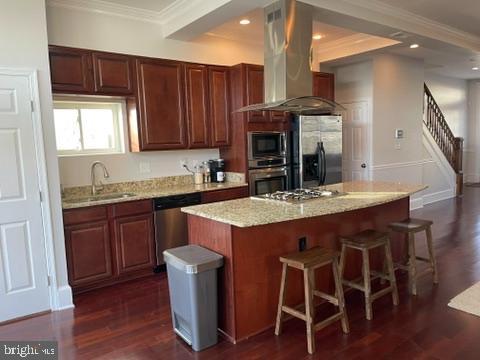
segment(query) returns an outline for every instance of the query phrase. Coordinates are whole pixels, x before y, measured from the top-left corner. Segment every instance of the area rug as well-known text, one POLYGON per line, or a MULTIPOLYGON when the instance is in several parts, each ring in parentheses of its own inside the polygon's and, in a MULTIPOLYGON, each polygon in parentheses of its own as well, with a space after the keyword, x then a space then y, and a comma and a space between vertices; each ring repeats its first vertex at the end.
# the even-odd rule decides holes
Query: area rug
POLYGON ((449 307, 469 313, 480 317, 480 282, 479 282, 464 291, 452 299, 448 305, 449 307))

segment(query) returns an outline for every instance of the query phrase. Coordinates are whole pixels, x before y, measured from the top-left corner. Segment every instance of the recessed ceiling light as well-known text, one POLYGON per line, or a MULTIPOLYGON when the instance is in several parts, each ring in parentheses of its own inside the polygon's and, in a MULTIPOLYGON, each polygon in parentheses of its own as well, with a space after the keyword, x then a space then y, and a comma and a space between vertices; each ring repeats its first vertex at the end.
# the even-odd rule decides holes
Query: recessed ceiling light
POLYGON ((246 25, 250 24, 250 20, 248 19, 243 19, 238 22, 242 25, 246 25))
POLYGON ((313 40, 318 40, 322 39, 323 36, 320 34, 314 34, 312 37, 313 40))
POLYGON ((476 70, 475 71, 479 70, 479 67, 472 67, 472 70, 476 70))
POLYGON ((412 49, 418 48, 419 46, 419 44, 411 44, 410 47, 412 49))

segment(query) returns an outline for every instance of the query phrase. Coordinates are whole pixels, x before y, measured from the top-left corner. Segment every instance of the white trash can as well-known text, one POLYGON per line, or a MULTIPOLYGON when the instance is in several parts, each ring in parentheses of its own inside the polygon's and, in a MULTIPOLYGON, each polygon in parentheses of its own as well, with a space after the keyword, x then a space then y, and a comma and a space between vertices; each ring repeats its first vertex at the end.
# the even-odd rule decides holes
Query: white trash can
POLYGON ((223 265, 223 256, 197 245, 189 245, 166 250, 162 253, 167 267, 167 272, 173 324, 174 331, 196 351, 199 351, 216 344, 218 339, 217 332, 218 321, 217 308, 217 269, 223 265))

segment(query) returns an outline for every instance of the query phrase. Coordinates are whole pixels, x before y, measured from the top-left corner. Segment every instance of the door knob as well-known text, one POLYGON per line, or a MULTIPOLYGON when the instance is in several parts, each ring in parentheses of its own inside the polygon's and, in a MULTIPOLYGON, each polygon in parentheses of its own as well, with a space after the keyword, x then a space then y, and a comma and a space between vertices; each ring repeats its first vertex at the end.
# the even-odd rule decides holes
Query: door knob
POLYGON ((366 168, 366 164, 364 163, 362 163, 361 166, 361 168, 366 168))

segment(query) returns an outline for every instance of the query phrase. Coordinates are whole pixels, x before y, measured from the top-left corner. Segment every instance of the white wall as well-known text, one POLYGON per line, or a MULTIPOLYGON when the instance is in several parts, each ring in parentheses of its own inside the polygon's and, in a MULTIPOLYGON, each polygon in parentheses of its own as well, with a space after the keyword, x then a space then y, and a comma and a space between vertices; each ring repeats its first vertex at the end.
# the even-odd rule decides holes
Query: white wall
POLYGON ((371 101, 373 96, 373 61, 366 61, 340 67, 333 69, 335 76, 335 100, 340 103, 344 103, 361 100, 367 100, 371 101))
POLYGON ((480 80, 468 80, 468 121, 466 141, 467 145, 466 150, 466 156, 464 168, 465 178, 465 182, 480 182, 480 80))
POLYGON ((66 266, 62 214, 60 195, 59 173, 57 160, 53 121, 51 90, 49 71, 45 9, 44 1, 36 0, 24 0, 20 1, 0 0, 0 66, 4 67, 37 69, 38 73, 41 110, 41 114, 47 163, 49 197, 50 201, 55 257, 56 283, 60 296, 58 306, 63 308, 72 304, 71 292, 68 282, 66 266))
MULTIPOLYGON (((243 62, 263 64, 263 48, 217 38, 204 36, 194 42, 185 42, 163 38, 159 26, 155 24, 131 19, 84 11, 49 6, 47 10, 48 38, 50 44, 77 47, 155 57, 222 65, 231 65, 243 62)), ((180 165, 180 160, 186 158, 193 162, 219 157, 218 148, 208 150, 176 151, 164 151, 148 152, 140 154, 128 153, 121 155, 113 155, 70 157, 64 157, 59 160, 62 185, 67 187, 85 185, 90 183, 89 165, 96 160, 103 161, 109 169, 111 177, 108 182, 135 180, 164 176, 186 174, 180 165), (151 169, 150 173, 140 173, 139 162, 149 163, 151 169)))

